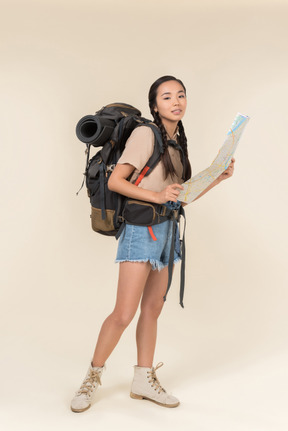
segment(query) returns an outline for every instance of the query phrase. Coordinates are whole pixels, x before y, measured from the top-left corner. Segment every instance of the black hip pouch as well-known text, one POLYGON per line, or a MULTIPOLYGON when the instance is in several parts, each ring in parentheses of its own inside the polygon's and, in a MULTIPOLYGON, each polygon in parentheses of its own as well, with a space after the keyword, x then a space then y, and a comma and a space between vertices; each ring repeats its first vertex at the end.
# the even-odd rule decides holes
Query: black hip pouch
POLYGON ((166 206, 159 204, 154 204, 149 202, 127 199, 122 214, 122 218, 126 223, 131 224, 143 226, 149 226, 161 223, 169 219, 169 216, 171 212, 166 206))

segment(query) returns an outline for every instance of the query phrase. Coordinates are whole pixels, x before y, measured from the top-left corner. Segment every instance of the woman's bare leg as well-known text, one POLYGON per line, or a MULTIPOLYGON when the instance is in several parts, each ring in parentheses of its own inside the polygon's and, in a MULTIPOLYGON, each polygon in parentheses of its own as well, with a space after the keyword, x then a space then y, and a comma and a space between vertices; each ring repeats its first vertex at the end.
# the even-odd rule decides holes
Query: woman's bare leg
POLYGON ((160 314, 164 304, 163 298, 167 289, 168 277, 168 269, 166 266, 162 271, 155 270, 150 272, 149 276, 146 283, 141 303, 141 311, 138 322, 136 331, 137 351, 138 366, 152 368, 157 335, 157 320, 160 314))
POLYGON ((102 367, 117 344, 123 332, 133 318, 137 310, 141 296, 150 272, 151 272, 151 265, 147 262, 121 262, 119 265, 119 274, 117 295, 115 308, 111 314, 107 317, 102 326, 99 334, 92 362, 93 367, 102 367))

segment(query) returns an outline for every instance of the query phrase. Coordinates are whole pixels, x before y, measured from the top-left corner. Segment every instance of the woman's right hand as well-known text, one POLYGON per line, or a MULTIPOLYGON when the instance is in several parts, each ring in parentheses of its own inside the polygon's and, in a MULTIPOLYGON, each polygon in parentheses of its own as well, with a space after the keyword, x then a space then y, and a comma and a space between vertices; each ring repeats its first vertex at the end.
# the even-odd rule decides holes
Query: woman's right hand
POLYGON ((182 191, 183 189, 183 188, 180 184, 176 183, 175 183, 168 186, 160 192, 157 193, 157 203, 162 204, 163 204, 169 201, 177 202, 177 199, 181 189, 182 191))

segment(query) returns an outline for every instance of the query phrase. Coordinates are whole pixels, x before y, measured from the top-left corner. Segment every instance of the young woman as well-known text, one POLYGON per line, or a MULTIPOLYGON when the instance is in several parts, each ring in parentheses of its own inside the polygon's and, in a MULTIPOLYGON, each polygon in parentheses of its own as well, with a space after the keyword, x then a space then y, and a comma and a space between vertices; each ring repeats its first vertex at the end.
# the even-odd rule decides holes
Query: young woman
MULTIPOLYGON (((138 320, 136 333, 137 351, 137 363, 134 367, 134 377, 130 394, 132 398, 149 400, 166 407, 175 407, 179 405, 179 400, 166 392, 157 378, 156 371, 163 363, 153 367, 153 362, 157 331, 157 321, 164 304, 163 298, 166 291, 168 279, 168 265, 172 231, 172 222, 168 220, 153 227, 154 240, 146 226, 126 225, 120 237, 116 261, 119 262, 119 276, 116 303, 114 309, 104 322, 101 328, 93 357, 85 378, 71 403, 71 409, 75 412, 83 412, 89 408, 105 367, 105 363, 117 344, 123 332, 133 318, 140 304, 140 315, 138 320)), ((138 200, 167 205, 168 201, 176 203, 183 182, 191 178, 191 168, 188 157, 187 142, 182 121, 187 105, 185 85, 173 76, 164 76, 155 81, 149 90, 149 107, 155 123, 160 128, 165 151, 160 161, 149 176, 143 178, 138 186, 132 184, 153 152, 154 140, 153 131, 148 127, 143 126, 135 129, 128 140, 124 151, 110 178, 108 186, 112 190, 128 197, 138 200)), ((197 199, 213 187, 233 174, 235 158, 233 158, 227 170, 199 195, 197 199)), ((174 263, 181 259, 178 230, 175 242, 174 263)))

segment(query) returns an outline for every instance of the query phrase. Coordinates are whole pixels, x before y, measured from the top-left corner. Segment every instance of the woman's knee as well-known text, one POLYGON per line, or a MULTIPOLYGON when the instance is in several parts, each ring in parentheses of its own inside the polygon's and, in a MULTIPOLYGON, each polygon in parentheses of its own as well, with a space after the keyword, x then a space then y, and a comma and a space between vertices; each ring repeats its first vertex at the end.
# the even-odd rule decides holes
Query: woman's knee
POLYGON ((114 325, 115 325, 120 328, 124 329, 129 325, 133 318, 135 313, 130 313, 132 312, 114 310, 111 314, 110 317, 114 325))
POLYGON ((164 300, 162 299, 154 303, 144 302, 146 303, 141 304, 141 315, 145 317, 146 315, 148 318, 157 319, 160 315, 164 304, 164 300))

